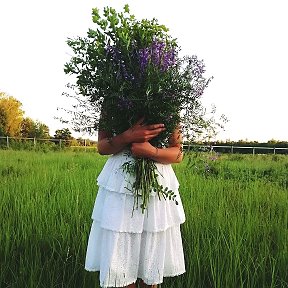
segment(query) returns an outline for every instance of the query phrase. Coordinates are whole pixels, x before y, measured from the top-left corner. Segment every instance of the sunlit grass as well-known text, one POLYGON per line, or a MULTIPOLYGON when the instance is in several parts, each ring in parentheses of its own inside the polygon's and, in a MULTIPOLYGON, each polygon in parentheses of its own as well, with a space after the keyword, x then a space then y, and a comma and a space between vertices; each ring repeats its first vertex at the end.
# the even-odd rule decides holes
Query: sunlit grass
MULTIPOLYGON (((192 160, 187 167, 188 157, 180 164, 174 165, 175 171, 181 185, 180 189, 187 220, 182 226, 187 272, 182 276, 165 279, 162 287, 180 288, 201 287, 232 287, 288 287, 288 157, 277 155, 244 156, 240 155, 223 155, 211 161, 209 153, 197 157, 193 154, 192 160)), ((107 158, 94 153, 76 152, 49 152, 7 151, 0 151, 0 287, 68 287, 98 287, 98 274, 84 271, 84 263, 87 243, 91 222, 91 214, 97 192, 96 179, 107 158)))

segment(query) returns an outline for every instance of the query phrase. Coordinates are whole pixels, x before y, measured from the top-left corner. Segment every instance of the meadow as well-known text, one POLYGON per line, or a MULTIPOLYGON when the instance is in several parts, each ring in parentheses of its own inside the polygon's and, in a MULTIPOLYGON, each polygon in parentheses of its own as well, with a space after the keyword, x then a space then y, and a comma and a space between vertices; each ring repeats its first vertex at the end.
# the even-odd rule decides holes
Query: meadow
MULTIPOLYGON (((160 288, 241 288, 288 287, 288 156, 278 155, 253 155, 193 153, 186 155, 182 164, 173 165, 180 184, 180 191, 187 219, 182 226, 183 241, 187 273, 178 277, 165 279, 160 288)), ((91 222, 91 214, 97 192, 96 178, 108 157, 89 152, 53 151, 47 152, 0 150, 0 288, 27 288, 53 287, 70 288, 98 288, 98 274, 84 271, 84 263, 87 243, 91 222)))

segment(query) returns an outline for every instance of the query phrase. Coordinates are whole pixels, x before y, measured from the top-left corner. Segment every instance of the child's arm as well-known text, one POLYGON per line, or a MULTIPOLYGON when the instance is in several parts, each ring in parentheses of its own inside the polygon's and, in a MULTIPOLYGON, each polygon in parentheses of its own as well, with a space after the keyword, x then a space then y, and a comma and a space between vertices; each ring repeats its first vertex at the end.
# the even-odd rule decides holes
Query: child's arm
POLYGON ((153 146, 148 142, 147 141, 142 143, 132 143, 131 148, 132 154, 137 157, 141 157, 153 159, 154 161, 165 164, 176 163, 177 163, 181 162, 183 158, 182 145, 182 137, 181 133, 179 129, 175 129, 175 130, 171 136, 169 142, 170 144, 168 148, 157 148, 153 146))
POLYGON ((98 152, 102 155, 116 154, 121 151, 127 146, 132 143, 136 143, 148 141, 155 137, 160 133, 165 130, 164 124, 160 124, 144 125, 142 123, 144 118, 142 118, 132 127, 127 130, 121 134, 111 137, 111 135, 104 131, 99 131, 98 136, 98 145, 97 143, 98 152))

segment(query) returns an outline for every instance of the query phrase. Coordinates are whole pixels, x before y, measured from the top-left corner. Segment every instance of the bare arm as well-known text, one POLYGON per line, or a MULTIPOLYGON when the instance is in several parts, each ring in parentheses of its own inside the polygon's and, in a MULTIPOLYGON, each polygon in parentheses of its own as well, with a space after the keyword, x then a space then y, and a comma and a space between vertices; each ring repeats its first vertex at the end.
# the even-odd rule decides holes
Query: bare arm
POLYGON ((132 143, 131 148, 132 154, 137 157, 143 157, 152 159, 157 162, 165 164, 175 163, 179 163, 181 162, 183 158, 182 145, 182 137, 181 133, 179 129, 175 129, 175 130, 171 136, 169 142, 169 147, 167 148, 157 148, 153 146, 148 142, 147 141, 142 143, 132 143))
POLYGON ((99 131, 98 134, 98 141, 97 146, 99 154, 104 155, 115 154, 119 152, 125 148, 129 143, 123 134, 119 134, 119 135, 113 137, 108 133, 104 131, 99 131))
POLYGON ((143 142, 148 141, 155 137, 160 133, 165 130, 164 124, 157 124, 147 125, 143 124, 143 117, 132 127, 124 132, 118 135, 112 137, 112 135, 104 131, 99 131, 98 136, 98 142, 97 146, 98 148, 98 152, 102 155, 116 154, 126 148, 129 144, 143 142))

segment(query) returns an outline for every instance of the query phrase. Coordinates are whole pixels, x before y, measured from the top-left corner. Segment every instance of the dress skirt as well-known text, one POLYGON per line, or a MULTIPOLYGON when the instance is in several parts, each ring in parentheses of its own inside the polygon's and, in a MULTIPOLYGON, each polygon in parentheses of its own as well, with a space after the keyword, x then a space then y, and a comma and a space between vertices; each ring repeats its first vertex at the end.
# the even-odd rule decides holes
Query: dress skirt
POLYGON ((107 161, 97 180, 99 188, 92 214, 92 224, 88 242, 85 265, 86 271, 100 271, 100 287, 123 287, 136 282, 137 278, 141 278, 148 285, 163 283, 163 277, 171 277, 185 273, 185 266, 180 226, 185 220, 185 216, 178 190, 179 184, 171 165, 156 163, 159 184, 172 190, 176 194, 177 206, 173 200, 159 199, 155 192, 151 192, 148 206, 143 214, 140 208, 133 211, 134 199, 131 188, 134 178, 123 171, 122 164, 133 159, 124 151, 110 157, 107 161))

